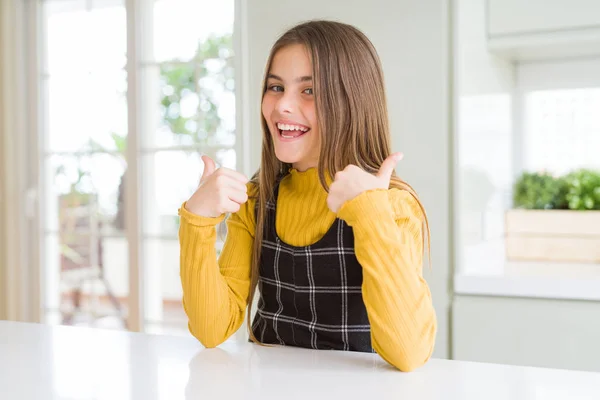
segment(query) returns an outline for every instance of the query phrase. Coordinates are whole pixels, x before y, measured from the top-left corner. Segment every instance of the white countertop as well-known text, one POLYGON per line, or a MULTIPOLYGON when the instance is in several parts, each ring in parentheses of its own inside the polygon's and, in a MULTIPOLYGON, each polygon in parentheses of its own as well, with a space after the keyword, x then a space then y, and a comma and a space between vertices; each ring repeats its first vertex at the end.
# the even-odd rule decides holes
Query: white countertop
POLYGON ((600 373, 519 367, 432 359, 423 367, 411 373, 402 373, 390 367, 375 354, 328 351, 316 351, 294 348, 266 348, 247 343, 228 343, 217 349, 205 349, 193 338, 158 336, 84 328, 56 327, 0 321, 0 398, 4 400, 105 399, 168 400, 185 399, 287 399, 413 399, 417 400, 440 399, 450 400, 535 399, 600 399, 600 373))

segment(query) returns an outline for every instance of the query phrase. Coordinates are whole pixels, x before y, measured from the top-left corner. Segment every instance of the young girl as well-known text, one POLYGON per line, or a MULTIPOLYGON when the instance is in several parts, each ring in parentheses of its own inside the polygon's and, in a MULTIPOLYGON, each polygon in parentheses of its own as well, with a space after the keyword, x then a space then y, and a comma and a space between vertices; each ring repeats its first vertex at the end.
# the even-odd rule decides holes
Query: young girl
POLYGON ((390 154, 390 136, 382 71, 377 53, 369 40, 358 29, 345 24, 327 21, 311 21, 289 29, 273 46, 267 63, 262 96, 262 119, 263 141, 260 169, 250 182, 240 173, 223 168, 216 169, 213 161, 207 157, 199 188, 180 210, 181 277, 184 307, 188 317, 190 331, 206 347, 218 346, 239 329, 247 309, 249 337, 257 343, 367 352, 376 352, 388 362, 404 372, 422 366, 432 355, 437 325, 429 288, 422 276, 424 232, 429 233, 425 212, 412 188, 394 175, 394 169, 402 154, 390 154), (227 221, 228 235, 218 262, 215 251, 216 225, 223 220, 225 213, 232 213, 227 221), (252 320, 252 304, 257 285, 259 290, 258 309, 252 320))

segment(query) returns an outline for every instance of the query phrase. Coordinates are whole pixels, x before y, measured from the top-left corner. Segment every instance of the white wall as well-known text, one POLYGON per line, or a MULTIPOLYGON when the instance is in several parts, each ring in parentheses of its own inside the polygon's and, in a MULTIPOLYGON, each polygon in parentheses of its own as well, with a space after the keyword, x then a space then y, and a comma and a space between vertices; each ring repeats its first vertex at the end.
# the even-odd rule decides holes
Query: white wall
POLYGON ((386 77, 394 150, 404 151, 405 157, 396 171, 419 191, 428 212, 432 234, 432 270, 425 275, 431 287, 439 322, 439 329, 434 357, 448 357, 449 278, 450 274, 449 247, 450 216, 449 211, 450 148, 449 129, 449 15, 448 2, 444 0, 402 0, 398 1, 380 0, 365 1, 353 0, 323 0, 288 1, 254 0, 242 14, 242 36, 249 48, 247 61, 249 90, 239 104, 246 108, 242 113, 248 116, 251 136, 250 168, 253 172, 259 166, 261 137, 259 117, 260 107, 260 85, 267 56, 271 45, 285 29, 303 20, 317 18, 330 18, 355 25, 369 36, 380 53, 386 77))

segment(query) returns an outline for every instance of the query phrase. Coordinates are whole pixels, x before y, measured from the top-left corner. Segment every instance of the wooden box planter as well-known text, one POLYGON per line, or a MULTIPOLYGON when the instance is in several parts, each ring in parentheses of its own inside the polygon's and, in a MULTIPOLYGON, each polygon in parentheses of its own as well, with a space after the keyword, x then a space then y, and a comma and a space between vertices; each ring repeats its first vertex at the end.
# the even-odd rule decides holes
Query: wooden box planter
POLYGON ((506 211, 506 249, 507 259, 511 261, 541 261, 591 263, 600 263, 600 211, 544 210, 515 210, 506 211))

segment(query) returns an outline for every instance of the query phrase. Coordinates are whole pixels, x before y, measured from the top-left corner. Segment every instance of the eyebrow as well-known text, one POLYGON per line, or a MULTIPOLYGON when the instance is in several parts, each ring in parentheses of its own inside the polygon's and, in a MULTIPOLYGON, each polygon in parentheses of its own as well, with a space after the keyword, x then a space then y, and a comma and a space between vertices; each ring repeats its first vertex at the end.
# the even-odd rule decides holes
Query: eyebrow
MULTIPOLYGON (((297 78, 296 77, 295 82, 301 83, 299 82, 305 82, 312 81, 312 76, 302 76, 297 78)), ((270 73, 269 73, 267 77, 269 79, 273 79, 278 80, 283 82, 284 81, 282 78, 277 75, 270 73)))

